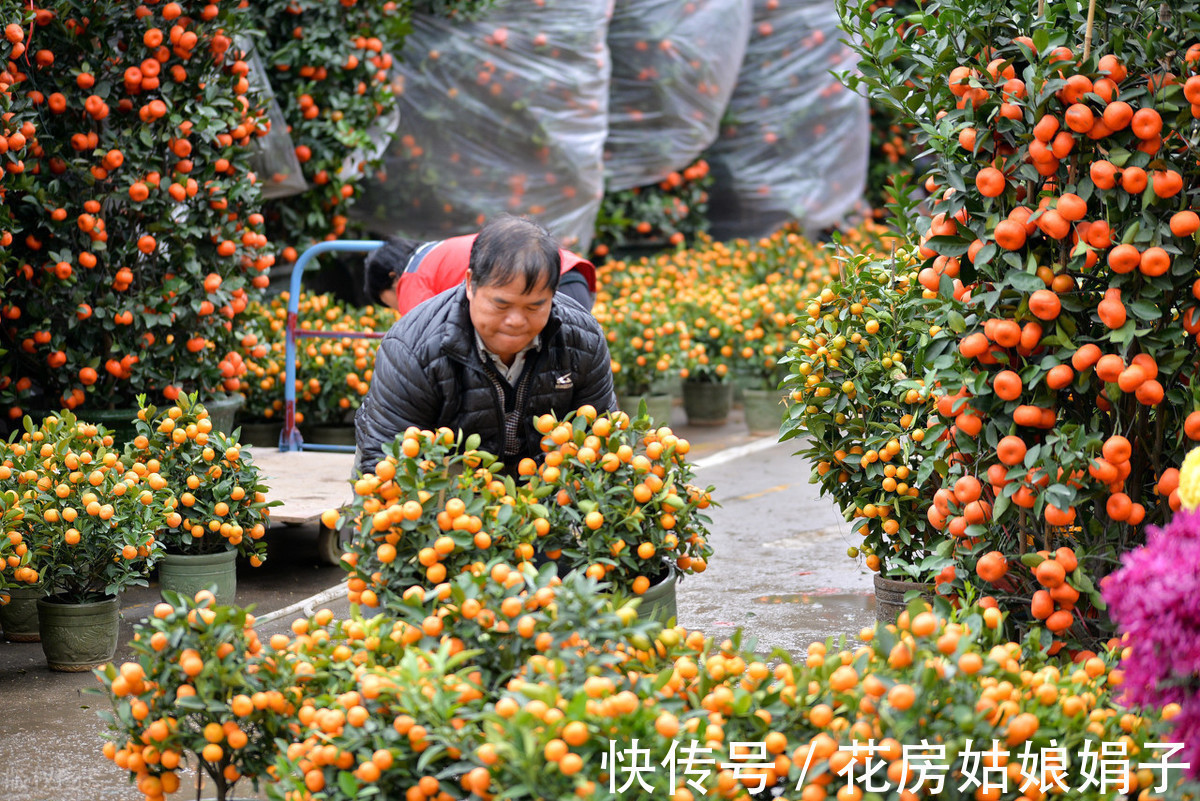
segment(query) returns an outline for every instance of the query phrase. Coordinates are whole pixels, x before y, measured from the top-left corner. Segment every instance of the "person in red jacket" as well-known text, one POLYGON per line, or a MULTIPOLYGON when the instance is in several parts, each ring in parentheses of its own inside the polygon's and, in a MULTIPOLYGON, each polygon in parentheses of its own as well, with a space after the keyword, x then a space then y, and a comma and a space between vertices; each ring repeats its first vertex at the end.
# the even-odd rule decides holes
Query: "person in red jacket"
MULTIPOLYGON (((365 291, 369 302, 393 307, 403 315, 422 302, 462 283, 466 277, 472 246, 478 234, 471 234, 437 241, 425 242, 399 237, 389 238, 384 245, 369 254, 365 262, 365 291)), ((588 260, 560 247, 561 275, 557 292, 573 299, 586 309, 591 311, 595 295, 595 268, 588 260)))

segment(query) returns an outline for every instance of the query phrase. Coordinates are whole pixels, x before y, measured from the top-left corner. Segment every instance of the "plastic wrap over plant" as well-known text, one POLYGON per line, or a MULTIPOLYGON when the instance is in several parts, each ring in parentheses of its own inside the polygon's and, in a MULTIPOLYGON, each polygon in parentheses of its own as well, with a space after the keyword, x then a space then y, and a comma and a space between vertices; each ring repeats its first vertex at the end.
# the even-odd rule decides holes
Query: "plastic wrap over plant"
POLYGON ((720 121, 737 81, 750 32, 752 12, 750 0, 616 0, 608 42, 613 61, 612 82, 609 99, 609 132, 605 147, 606 191, 614 192, 655 183, 692 163, 717 137, 720 121))
POLYGON ((715 181, 711 204, 712 234, 719 238, 763 236, 788 220, 798 220, 809 232, 838 222, 860 197, 865 183, 869 137, 867 101, 842 85, 831 73, 854 69, 857 57, 841 39, 834 0, 808 3, 755 0, 755 18, 742 69, 718 139, 708 154, 715 181))
POLYGON ((385 176, 371 183, 354 214, 371 232, 431 239, 476 231, 485 220, 501 212, 525 215, 541 222, 568 247, 587 249, 603 189, 603 146, 606 134, 610 67, 606 36, 613 0, 501 0, 476 20, 464 23, 417 14, 401 55, 394 87, 399 100, 400 126, 385 159, 385 176))
MULTIPOLYGON (((307 187, 294 147, 288 126, 257 52, 250 50, 248 79, 253 92, 262 99, 267 108, 270 125, 270 132, 254 141, 255 152, 250 163, 262 182, 262 197, 268 199, 289 196, 303 192, 307 187)), ((249 43, 244 40, 239 42, 239 46, 248 48, 249 43)))

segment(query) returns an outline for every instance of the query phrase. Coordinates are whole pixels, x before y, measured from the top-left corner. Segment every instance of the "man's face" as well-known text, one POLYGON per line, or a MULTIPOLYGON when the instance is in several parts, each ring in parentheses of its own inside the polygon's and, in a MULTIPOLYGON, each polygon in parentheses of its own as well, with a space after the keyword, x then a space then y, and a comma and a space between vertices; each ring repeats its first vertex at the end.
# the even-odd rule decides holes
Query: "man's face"
POLYGON ((389 287, 380 291, 379 296, 381 302, 388 307, 395 309, 398 301, 397 294, 394 288, 389 287))
POLYGON ((517 353, 530 344, 546 325, 555 292, 545 284, 526 293, 524 279, 519 277, 508 283, 476 287, 468 271, 466 288, 472 325, 487 348, 498 356, 507 364, 511 364, 517 353))

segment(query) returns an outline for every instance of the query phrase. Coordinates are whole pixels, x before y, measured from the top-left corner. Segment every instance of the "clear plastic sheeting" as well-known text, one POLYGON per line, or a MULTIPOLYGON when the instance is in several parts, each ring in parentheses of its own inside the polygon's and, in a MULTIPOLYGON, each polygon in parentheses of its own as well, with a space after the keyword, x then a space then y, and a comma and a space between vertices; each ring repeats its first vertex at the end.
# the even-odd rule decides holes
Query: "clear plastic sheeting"
POLYGON ((840 221, 860 198, 866 181, 869 140, 867 100, 843 86, 833 74, 856 68, 856 56, 842 40, 834 1, 755 0, 755 17, 742 69, 718 139, 707 154, 715 179, 710 208, 713 235, 718 238, 762 236, 795 219, 810 233, 840 221))
POLYGON ((259 56, 246 41, 239 41, 239 46, 250 52, 248 80, 252 91, 267 105, 270 130, 267 134, 253 140, 254 153, 251 158, 251 167, 261 180, 262 198, 271 199, 299 194, 308 188, 289 132, 289 128, 277 100, 259 56))
POLYGON ((720 121, 736 84, 750 33, 753 0, 616 0, 607 42, 613 57, 612 86, 609 98, 609 131, 605 149, 607 191, 612 192, 653 184, 691 163, 717 138, 720 121))
POLYGON ((587 251, 603 190, 603 146, 606 135, 610 64, 606 38, 613 0, 500 0, 477 19, 469 22, 414 14, 412 30, 399 57, 394 85, 399 100, 400 125, 385 157, 385 177, 370 183, 353 213, 373 234, 432 239, 473 232, 492 216, 502 212, 528 216, 544 225, 568 247, 587 251))
POLYGON ((364 170, 366 164, 381 158, 399 127, 400 117, 398 109, 392 108, 375 119, 366 130, 365 134, 369 144, 357 148, 345 158, 338 174, 338 180, 347 181, 357 178, 364 170))

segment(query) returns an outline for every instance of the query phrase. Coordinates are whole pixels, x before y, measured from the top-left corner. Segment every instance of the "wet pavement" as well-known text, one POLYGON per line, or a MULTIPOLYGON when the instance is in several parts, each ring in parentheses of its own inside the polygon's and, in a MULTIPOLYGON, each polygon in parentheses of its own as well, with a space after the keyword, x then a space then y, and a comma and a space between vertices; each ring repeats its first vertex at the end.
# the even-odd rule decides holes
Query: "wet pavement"
MULTIPOLYGON (((742 627, 744 644, 753 639, 763 655, 778 647, 801 654, 810 642, 832 636, 852 636, 875 619, 870 573, 845 556, 853 541, 850 527, 808 481, 809 466, 793 454, 795 443, 777 443, 749 435, 737 408, 726 425, 714 428, 687 427, 679 405, 673 410, 673 429, 693 442, 692 457, 698 466, 697 483, 714 485, 719 508, 711 509, 714 555, 705 574, 688 577, 678 584, 679 623, 722 639, 742 627)), ((6 713, 0 721, 0 801, 141 801, 143 795, 127 781, 127 774, 100 755, 104 725, 95 712, 107 699, 85 692, 99 685, 91 674, 53 673, 46 668, 40 645, 0 642, 0 700, 6 713)), ((258 570, 240 564, 237 600, 240 605, 254 605, 257 616, 274 618, 258 626, 262 637, 285 630, 302 611, 271 615, 341 583, 342 569, 324 564, 318 554, 316 525, 274 527, 268 534, 269 560, 258 570)), ((156 584, 148 588, 136 588, 123 594, 121 642, 115 661, 125 661, 133 623, 148 614, 158 599, 156 584)), ((320 604, 341 615, 349 609, 344 597, 320 604)), ((239 785, 237 798, 267 798, 266 794, 239 785)), ((186 775, 177 799, 197 797, 186 775)))
POLYGON ((797 448, 794 442, 780 444, 697 472, 698 482, 716 486, 714 495, 721 506, 711 512, 714 554, 705 573, 684 578, 677 587, 679 622, 689 628, 698 628, 718 638, 743 628, 743 644, 756 639, 755 651, 766 654, 776 648, 802 653, 810 642, 844 634, 850 636, 874 622, 874 601, 871 573, 848 558, 845 551, 853 544, 851 530, 830 502, 820 498, 816 486, 808 483, 809 465, 792 454, 797 448))

